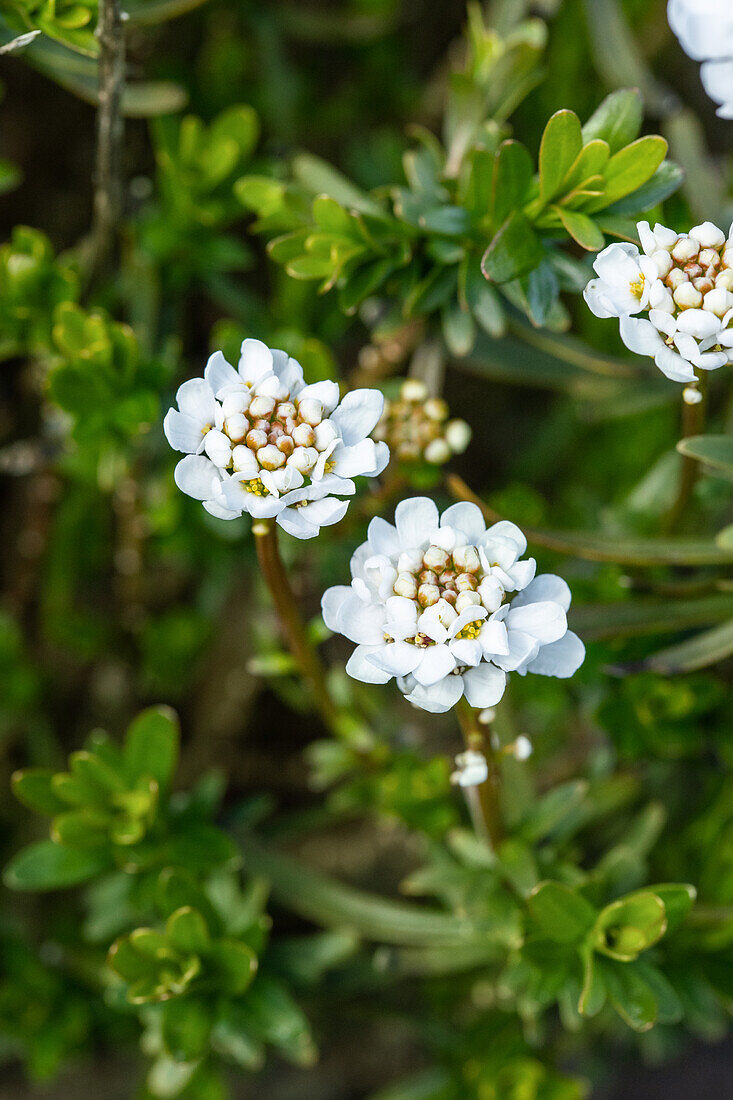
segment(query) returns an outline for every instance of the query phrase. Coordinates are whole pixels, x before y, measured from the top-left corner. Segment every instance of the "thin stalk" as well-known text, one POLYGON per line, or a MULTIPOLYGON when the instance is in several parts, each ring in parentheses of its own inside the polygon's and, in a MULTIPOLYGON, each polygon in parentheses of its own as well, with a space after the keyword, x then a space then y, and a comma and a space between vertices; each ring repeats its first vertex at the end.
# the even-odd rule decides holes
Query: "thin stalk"
POLYGON ((95 34, 99 42, 97 135, 91 244, 91 270, 93 279, 105 270, 113 253, 115 237, 122 215, 124 190, 122 169, 124 130, 122 104, 125 76, 125 35, 120 0, 99 0, 99 17, 95 34))
POLYGON ((326 672, 309 638, 299 613, 297 600, 292 590, 279 551, 276 525, 270 519, 253 524, 253 531, 260 569, 271 594, 287 644, 303 676, 309 684, 314 702, 326 725, 332 728, 337 725, 338 712, 326 688, 326 672))
POLYGON ((500 793, 501 777, 495 753, 492 746, 489 729, 478 722, 477 712, 470 707, 465 699, 461 699, 456 708, 457 716, 463 733, 466 749, 479 752, 485 757, 488 767, 488 777, 482 784, 465 788, 466 799, 476 834, 495 850, 501 842, 504 834, 499 797, 500 793))
MULTIPOLYGON (((677 527, 685 513, 700 472, 699 460, 687 455, 683 455, 677 497, 664 522, 664 534, 672 533, 677 527)), ((707 372, 701 371, 698 388, 703 400, 696 404, 689 404, 683 400, 681 439, 701 434, 704 429, 707 404, 707 372)))

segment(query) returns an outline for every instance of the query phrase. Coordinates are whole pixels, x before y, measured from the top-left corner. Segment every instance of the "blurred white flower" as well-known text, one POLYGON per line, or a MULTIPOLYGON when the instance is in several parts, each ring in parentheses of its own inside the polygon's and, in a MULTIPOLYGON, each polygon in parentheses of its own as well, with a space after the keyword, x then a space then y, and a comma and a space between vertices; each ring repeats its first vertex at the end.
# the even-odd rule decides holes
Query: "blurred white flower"
POLYGON ((732 360, 733 340, 733 241, 711 222, 704 222, 683 235, 659 224, 652 229, 647 222, 640 222, 637 227, 643 251, 631 244, 611 244, 599 254, 593 265, 599 278, 590 281, 583 295, 589 307, 597 317, 619 317, 621 338, 630 350, 653 358, 661 371, 671 380, 694 384, 699 380, 696 371, 717 369, 732 360))
POLYGON ((725 119, 733 119, 733 4, 728 0, 669 0, 667 12, 669 24, 684 50, 693 60, 702 61, 701 76, 706 92, 719 106, 717 114, 725 119))
POLYGON ((246 513, 257 519, 275 519, 286 531, 302 539, 314 537, 322 527, 338 522, 347 511, 348 501, 339 498, 353 496, 356 476, 377 476, 389 461, 389 448, 368 438, 383 411, 383 396, 378 390, 366 389, 349 392, 340 403, 338 384, 328 381, 305 385, 301 366, 283 351, 272 350, 259 340, 245 339, 236 371, 218 351, 209 358, 203 377, 185 382, 177 392, 178 408, 168 410, 163 429, 171 446, 187 455, 177 465, 174 477, 179 489, 202 502, 211 515, 230 520, 246 513))
POLYGON ((439 517, 435 504, 429 498, 412 498, 396 506, 396 528, 379 517, 370 523, 367 540, 351 559, 352 585, 331 587, 323 595, 322 608, 325 625, 357 644, 345 668, 353 678, 370 683, 385 683, 396 677, 400 689, 414 705, 432 712, 447 712, 464 694, 471 707, 486 708, 495 705, 504 693, 507 672, 532 672, 561 677, 572 676, 584 658, 584 645, 567 627, 566 613, 571 597, 566 582, 553 575, 535 576, 535 559, 522 559, 527 542, 517 526, 504 520, 487 529, 478 506, 468 503, 454 504, 439 517))
POLYGON ((467 448, 471 439, 471 428, 463 419, 449 419, 449 407, 443 398, 431 397, 425 384, 420 379, 408 378, 401 383, 398 399, 385 402, 383 414, 373 433, 375 439, 385 441, 396 459, 407 464, 423 462, 437 466, 445 464, 456 454, 462 454, 467 448))
POLYGON ((455 757, 456 770, 451 775, 451 782, 464 788, 481 785, 488 779, 488 765, 485 756, 481 753, 474 750, 467 750, 455 757))

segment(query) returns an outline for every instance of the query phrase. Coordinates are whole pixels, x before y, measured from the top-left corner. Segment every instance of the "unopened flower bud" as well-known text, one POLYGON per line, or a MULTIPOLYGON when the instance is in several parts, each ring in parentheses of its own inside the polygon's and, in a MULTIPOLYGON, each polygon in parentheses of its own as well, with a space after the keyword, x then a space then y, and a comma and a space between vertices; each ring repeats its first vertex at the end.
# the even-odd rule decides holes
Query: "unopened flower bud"
POLYGON ((257 428, 253 428, 246 435, 246 445, 256 451, 265 446, 269 440, 267 434, 264 430, 257 428))
POLYGON ((277 439, 275 443, 277 447, 286 457, 292 454, 295 448, 294 440, 290 436, 283 433, 277 439))
POLYGON ((683 391, 683 399, 686 404, 691 405, 699 404, 703 399, 703 395, 695 385, 687 385, 683 391))
POLYGON ((451 450, 445 439, 439 438, 431 441, 425 448, 424 453, 424 457, 427 462, 434 465, 442 465, 450 459, 451 455, 451 450))
POLYGON ((463 419, 453 419, 446 424, 444 435, 447 442, 454 454, 460 454, 464 452, 470 443, 472 433, 469 425, 463 419))
POLYGON ((698 308, 702 305, 703 297, 701 293, 689 282, 684 282, 674 292, 674 301, 680 309, 698 308))
POLYGON ((204 441, 204 448, 208 456, 215 465, 221 468, 227 468, 231 459, 231 443, 228 437, 221 431, 215 429, 207 432, 204 441))
POLYGON ((690 280, 693 280, 699 277, 703 274, 704 268, 699 263, 691 262, 684 266, 684 270, 690 280))
POLYGON ((733 293, 725 289, 717 287, 710 291, 705 295, 703 308, 721 318, 722 318, 733 305, 733 293))
POLYGON ((733 248, 729 245, 722 253, 721 257, 723 266, 727 268, 733 268, 733 248))
POLYGON ((657 268, 660 277, 663 278, 669 273, 673 266, 673 261, 668 251, 660 249, 652 254, 651 258, 657 268))
POLYGON ((442 595, 442 599, 446 601, 449 605, 454 607, 456 603, 458 594, 455 589, 448 588, 444 588, 442 595))
POLYGON ((426 608, 435 604, 440 598, 440 591, 437 585, 433 584, 421 584, 418 589, 417 596, 417 600, 421 607, 426 608))
POLYGON ((270 471, 278 469, 286 463, 286 457, 275 445, 268 444, 257 451, 257 460, 262 468, 270 471))
POLYGON ((296 425, 292 432, 292 437, 297 447, 313 447, 315 443, 315 433, 312 427, 306 423, 296 425))
POLYGON ((297 416, 297 410, 293 402, 289 401, 280 402, 276 407, 275 414, 278 420, 284 422, 290 419, 294 420, 297 416))
POLYGON ((716 268, 720 266, 720 254, 715 248, 703 248, 700 252, 698 258, 698 263, 700 264, 706 269, 711 266, 716 268))
POLYGON ((470 545, 456 547, 453 552, 453 560, 456 567, 460 572, 469 573, 476 573, 480 570, 481 564, 480 558, 477 547, 470 545))
POLYGON ((513 755, 516 760, 521 761, 525 761, 532 755, 533 749, 531 742, 526 736, 520 734, 513 743, 513 755))
POLYGON ((315 465, 318 460, 318 452, 312 447, 306 447, 298 446, 293 452, 287 460, 287 464, 293 467, 303 474, 308 473, 315 465))
POLYGON ((713 289, 715 285, 712 278, 705 276, 700 277, 693 280, 693 285, 703 296, 713 289))
POLYGON ((707 221, 690 229, 690 237, 695 239, 704 248, 719 248, 725 243, 726 239, 725 234, 716 226, 711 221, 707 221))
POLYGON ((420 402, 425 401, 428 395, 427 387, 420 379, 406 379, 402 384, 400 392, 402 400, 409 402, 420 402))
POLYGON ((335 440, 339 438, 339 432, 333 421, 326 419, 317 425, 314 430, 315 439, 314 444, 317 450, 321 452, 327 449, 335 440))
POLYGON ((667 286, 673 291, 682 284, 688 281, 686 274, 680 268, 673 268, 669 273, 664 281, 667 286))
POLYGON ((225 419, 237 414, 246 412, 249 408, 251 397, 248 390, 247 389, 226 395, 222 402, 222 410, 225 419))
POLYGON ((396 453, 399 458, 404 461, 415 461, 419 459, 421 454, 420 447, 415 442, 400 442, 396 448, 396 453))
POLYGON ((414 599, 418 593, 418 585, 413 575, 408 572, 400 572, 394 584, 394 593, 405 598, 414 599))
POLYGON ((413 573, 418 571, 422 565, 422 554, 420 550, 408 550, 401 553, 398 558, 397 567, 398 573, 407 572, 413 573))
POLYGON ((430 545, 423 555, 422 562, 426 569, 441 571, 445 568, 449 560, 449 555, 445 550, 438 546, 434 545, 430 545))
POLYGON ((477 592, 471 591, 463 591, 459 593, 456 602, 455 609, 459 614, 467 608, 472 606, 476 606, 480 605, 481 601, 477 592))
POLYGON ((251 469, 254 457, 249 447, 240 444, 234 447, 232 451, 232 464, 234 472, 239 472, 251 469))
POLYGON ((446 419, 449 412, 447 404, 442 398, 433 397, 428 399, 425 403, 424 408, 425 415, 430 419, 436 421, 442 421, 446 419))
POLYGON ((255 387, 255 391, 256 395, 271 398, 276 402, 283 401, 289 396, 289 392, 288 387, 274 374, 265 376, 255 387))
POLYGON ((468 591, 476 591, 478 584, 476 577, 469 573, 464 572, 457 575, 455 579, 455 583, 456 587, 459 592, 468 591))
POLYGON ((252 398, 249 410, 251 418, 269 418, 274 411, 276 403, 274 398, 266 396, 258 396, 252 398))
POLYGON ((715 287, 730 291, 733 291, 733 268, 726 268, 718 273, 715 279, 715 287))
POLYGON ((299 403, 298 408, 300 419, 306 423, 314 427, 320 423, 323 417, 323 406, 321 402, 315 398, 305 398, 299 403))
POLYGON ((700 250, 700 244, 695 238, 688 236, 682 236, 672 250, 672 257, 677 263, 684 264, 697 257, 700 250))
POLYGON ((224 428, 226 433, 233 442, 241 442, 245 437, 249 429, 249 422, 245 416, 241 413, 236 413, 227 417, 224 423, 224 428))
POLYGON ((428 569, 423 569, 419 575, 419 580, 421 584, 438 585, 438 576, 435 571, 428 569))

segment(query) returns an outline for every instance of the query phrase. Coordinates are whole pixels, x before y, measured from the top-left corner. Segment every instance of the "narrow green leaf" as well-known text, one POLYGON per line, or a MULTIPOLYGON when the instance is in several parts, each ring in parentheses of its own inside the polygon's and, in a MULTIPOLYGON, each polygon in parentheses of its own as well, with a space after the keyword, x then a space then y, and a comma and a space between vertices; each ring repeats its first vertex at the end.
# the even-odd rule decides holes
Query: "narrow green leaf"
POLYGON ((682 454, 697 459, 729 480, 733 480, 733 435, 699 435, 684 438, 677 443, 677 450, 682 454))
POLYGON ((543 204, 549 203, 560 191, 563 180, 581 151, 583 144, 581 125, 578 116, 572 111, 563 109, 551 116, 545 128, 541 142, 539 156, 539 196, 543 204))
POLYGON ((43 840, 29 846, 17 853, 6 867, 3 878, 9 888, 17 890, 42 891, 70 887, 89 880, 110 867, 110 856, 105 852, 91 850, 83 851, 66 848, 49 840, 43 840))
POLYGON ((603 174, 606 181, 606 187, 603 195, 589 203, 585 210, 591 213, 608 207, 635 191, 652 178, 664 159, 667 149, 667 141, 659 135, 647 135, 639 139, 612 156, 605 168, 603 174))
POLYGON ((533 176, 533 164, 529 153, 523 145, 513 139, 502 143, 497 151, 494 160, 491 207, 491 223, 496 228, 502 226, 512 211, 520 208, 524 203, 533 176))
POLYGON ((53 771, 49 769, 32 768, 15 772, 12 777, 12 789, 15 796, 22 804, 31 810, 51 816, 63 812, 68 809, 68 804, 58 797, 53 790, 52 783, 53 771))
POLYGON ((556 213, 569 235, 586 250, 594 252, 602 249, 605 243, 604 234, 591 217, 578 211, 568 209, 561 206, 554 206, 550 208, 556 213))
POLYGON ((498 284, 507 283, 529 272, 540 264, 544 256, 544 250, 539 238, 522 212, 515 209, 503 224, 484 253, 481 264, 482 271, 487 279, 498 284))
POLYGON ((718 626, 703 632, 677 645, 667 648, 632 666, 620 666, 621 673, 649 670, 665 675, 671 675, 693 671, 708 667, 725 659, 733 653, 733 619, 718 626))
POLYGON ((634 963, 623 963, 610 959, 597 959, 596 964, 601 970, 603 980, 614 1008, 630 1027, 641 1032, 649 1030, 658 1019, 658 1001, 652 989, 634 963))
POLYGON ((123 751, 123 758, 126 771, 131 779, 150 777, 157 781, 161 789, 167 789, 177 765, 180 735, 177 715, 168 706, 150 707, 138 715, 128 728, 123 751))
POLYGON ((643 119, 643 104, 641 94, 637 88, 615 90, 604 99, 582 128, 583 142, 601 139, 609 144, 611 155, 635 140, 640 131, 643 119))

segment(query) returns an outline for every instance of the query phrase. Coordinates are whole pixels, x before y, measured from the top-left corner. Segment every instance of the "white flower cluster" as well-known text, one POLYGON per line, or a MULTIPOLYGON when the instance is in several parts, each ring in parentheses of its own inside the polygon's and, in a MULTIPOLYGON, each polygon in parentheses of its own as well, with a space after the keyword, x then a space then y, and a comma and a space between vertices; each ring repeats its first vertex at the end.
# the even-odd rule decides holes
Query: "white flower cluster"
POLYGON ((236 371, 218 351, 208 361, 203 377, 186 381, 177 392, 178 409, 170 409, 164 420, 165 435, 173 448, 186 454, 175 469, 175 482, 183 492, 199 500, 212 515, 229 520, 248 512, 254 519, 274 519, 287 532, 303 540, 315 536, 322 527, 338 522, 347 511, 348 501, 340 499, 354 494, 353 476, 377 476, 389 461, 389 448, 368 438, 382 413, 384 397, 377 389, 352 390, 339 402, 339 385, 329 380, 306 386, 300 364, 281 350, 272 350, 259 340, 245 339, 236 371))
POLYGON ((421 380, 408 378, 402 382, 398 400, 386 401, 383 414, 374 432, 374 437, 387 443, 393 456, 405 463, 424 461, 433 465, 443 465, 454 455, 465 452, 471 438, 471 429, 463 419, 449 419, 449 409, 444 399, 429 396, 427 388, 421 380))
MULTIPOLYGON (((584 293, 587 304, 597 317, 619 317, 621 337, 628 348, 636 353, 653 357, 657 366, 671 380, 693 384, 697 382, 696 370, 713 370, 731 362, 733 341, 733 228, 729 237, 709 221, 681 234, 658 224, 652 229, 646 221, 637 225, 643 252, 630 243, 614 243, 599 253, 593 266, 599 278, 589 281, 584 293), (634 315, 646 312, 648 320, 634 315)), ((685 398, 694 402, 699 396, 693 386, 685 398)))
POLYGON ((722 118, 733 119, 733 5, 730 0, 669 0, 667 12, 669 24, 686 54, 694 60, 702 61, 701 78, 707 93, 719 106, 717 113, 722 118))
POLYGON ((429 498, 403 500, 396 508, 395 527, 378 517, 369 524, 368 539, 351 559, 352 585, 331 587, 323 596, 322 609, 326 626, 357 644, 346 669, 353 678, 370 683, 385 683, 394 677, 410 702, 429 712, 446 712, 464 696, 473 708, 493 707, 504 694, 507 672, 532 672, 561 677, 571 676, 583 661, 585 649, 579 638, 567 629, 566 612, 572 599, 566 582, 554 575, 535 576, 535 559, 522 559, 527 541, 517 526, 505 520, 487 529, 479 507, 466 502, 451 506, 439 517, 435 504, 429 498))

